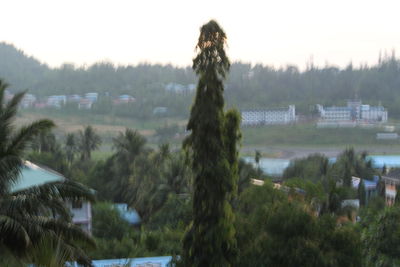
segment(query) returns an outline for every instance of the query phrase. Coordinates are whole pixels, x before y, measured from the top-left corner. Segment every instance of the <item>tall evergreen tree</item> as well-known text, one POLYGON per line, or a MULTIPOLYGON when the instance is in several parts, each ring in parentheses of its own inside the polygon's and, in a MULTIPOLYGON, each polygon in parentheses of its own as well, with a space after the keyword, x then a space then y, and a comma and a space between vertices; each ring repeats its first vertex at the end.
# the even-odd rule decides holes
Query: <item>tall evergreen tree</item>
POLYGON ((195 101, 193 106, 187 128, 192 133, 185 141, 185 145, 193 156, 192 165, 195 176, 193 186, 193 222, 184 239, 184 247, 182 263, 186 266, 233 266, 236 255, 236 247, 235 230, 233 225, 234 217, 229 201, 235 186, 235 177, 231 169, 232 163, 228 162, 231 154, 228 147, 230 142, 225 129, 227 124, 224 112, 223 83, 230 66, 229 60, 225 53, 226 37, 225 33, 216 22, 212 20, 201 27, 199 39, 196 47, 199 52, 193 62, 193 68, 199 77, 195 101))
POLYGON ((365 206, 366 204, 366 191, 364 183, 364 181, 365 180, 361 179, 359 184, 357 193, 359 200, 361 206, 365 206))

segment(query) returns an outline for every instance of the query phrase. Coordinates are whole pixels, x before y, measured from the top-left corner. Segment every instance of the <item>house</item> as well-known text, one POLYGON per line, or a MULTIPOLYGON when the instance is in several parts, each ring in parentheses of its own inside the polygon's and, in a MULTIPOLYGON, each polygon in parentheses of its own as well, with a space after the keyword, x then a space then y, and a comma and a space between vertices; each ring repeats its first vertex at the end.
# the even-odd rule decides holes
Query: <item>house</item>
POLYGON ((68 98, 64 95, 52 95, 54 96, 49 96, 47 99, 47 107, 61 108, 61 107, 66 105, 67 99, 68 98))
POLYGON ((68 96, 67 101, 73 103, 79 103, 79 101, 83 98, 79 95, 76 94, 68 96))
POLYGON ((356 190, 359 188, 360 183, 362 183, 364 184, 365 192, 365 199, 367 204, 369 200, 370 199, 374 197, 377 196, 378 192, 377 189, 379 180, 379 176, 374 176, 374 178, 371 182, 371 180, 362 179, 358 177, 354 177, 353 175, 352 180, 352 188, 356 190))
POLYGON ((88 93, 87 92, 84 96, 85 99, 88 99, 92 101, 93 102, 97 102, 98 98, 98 93, 92 92, 88 93))
POLYGON ((241 112, 242 118, 242 125, 247 126, 269 125, 278 124, 287 124, 294 123, 296 120, 295 109, 295 105, 289 105, 289 107, 287 108, 262 109, 258 110, 245 110, 241 112))
POLYGON ((92 108, 93 102, 91 99, 82 98, 82 100, 81 98, 78 104, 78 109, 81 110, 88 110, 92 108))
POLYGON ((400 186, 400 169, 394 169, 390 171, 385 175, 381 177, 384 183, 385 187, 385 200, 387 205, 390 206, 394 204, 395 202, 396 197, 397 193, 397 187, 400 186))
MULTIPOLYGON (((14 192, 25 189, 30 187, 42 185, 47 183, 64 181, 66 178, 60 174, 50 169, 43 167, 39 166, 28 161, 25 161, 24 166, 22 169, 20 179, 13 186, 11 190, 14 192)), ((92 221, 91 202, 69 202, 65 204, 69 207, 73 215, 72 222, 78 225, 87 232, 91 233, 92 227, 92 221)))
POLYGON ((25 94, 23 98, 20 103, 21 108, 28 108, 33 107, 36 101, 36 96, 32 94, 25 94))
POLYGON ((186 86, 181 84, 175 83, 169 83, 165 86, 165 90, 168 92, 172 92, 177 94, 188 93, 188 92, 192 92, 196 89, 196 85, 194 84, 189 84, 186 86))
POLYGON ((135 102, 136 100, 135 98, 129 95, 126 94, 118 96, 115 100, 114 98, 114 104, 123 104, 135 102))

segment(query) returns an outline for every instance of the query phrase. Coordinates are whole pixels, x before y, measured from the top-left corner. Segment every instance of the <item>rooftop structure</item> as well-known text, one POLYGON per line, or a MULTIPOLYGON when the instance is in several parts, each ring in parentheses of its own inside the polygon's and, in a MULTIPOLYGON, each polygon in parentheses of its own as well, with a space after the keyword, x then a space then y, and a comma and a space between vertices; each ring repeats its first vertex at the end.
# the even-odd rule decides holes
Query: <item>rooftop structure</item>
MULTIPOLYGON (((25 161, 24 166, 21 172, 21 175, 17 182, 12 186, 11 191, 14 192, 18 191, 32 187, 54 182, 63 182, 66 178, 60 174, 52 170, 39 166, 28 161, 25 161)), ((92 221, 91 206, 90 202, 67 202, 66 204, 70 209, 73 215, 72 222, 80 226, 81 228, 90 233, 92 228, 92 221)))
MULTIPOLYGON (((115 259, 93 260, 91 264, 95 267, 167 267, 171 266, 172 256, 163 256, 159 257, 151 257, 137 258, 115 259)), ((75 262, 67 264, 68 267, 82 267, 75 262)))

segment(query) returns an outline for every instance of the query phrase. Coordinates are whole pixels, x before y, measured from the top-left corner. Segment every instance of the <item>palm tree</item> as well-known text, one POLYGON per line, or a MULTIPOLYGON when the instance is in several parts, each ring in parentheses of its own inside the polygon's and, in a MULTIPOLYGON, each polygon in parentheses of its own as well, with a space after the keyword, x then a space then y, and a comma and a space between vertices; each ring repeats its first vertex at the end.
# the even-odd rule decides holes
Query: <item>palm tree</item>
POLYGON ((98 149, 101 144, 101 140, 100 136, 96 133, 92 126, 88 125, 84 130, 79 132, 80 140, 79 147, 81 154, 81 159, 84 160, 89 160, 91 157, 91 152, 94 150, 98 149))
MULTIPOLYGON (((114 201, 126 201, 127 194, 131 194, 129 187, 129 180, 134 168, 135 162, 140 155, 142 155, 145 149, 146 140, 138 131, 127 128, 124 133, 120 132, 118 136, 113 139, 113 148, 116 152, 113 156, 113 161, 112 163, 115 177, 112 179, 110 179, 110 187, 115 196, 114 201)), ((146 157, 147 160, 147 154, 146 157)))
POLYGON ((5 103, 4 94, 8 85, 1 80, 0 81, 0 197, 9 191, 11 185, 16 181, 19 176, 21 168, 23 164, 22 156, 25 150, 38 134, 53 127, 54 123, 49 120, 42 120, 36 121, 17 130, 15 128, 13 124, 16 116, 19 104, 23 98, 24 93, 18 93, 7 103, 5 103))
POLYGON ((116 151, 115 155, 118 163, 119 162, 121 166, 123 165, 127 166, 132 163, 135 159, 143 150, 146 143, 146 140, 138 131, 127 128, 124 133, 120 132, 118 136, 113 139, 113 147, 116 151))
POLYGON ((90 262, 80 247, 77 242, 94 245, 93 240, 77 226, 70 223, 71 219, 68 209, 64 204, 66 200, 83 199, 94 200, 91 192, 80 184, 68 180, 61 182, 56 182, 32 187, 18 191, 12 191, 12 187, 19 178, 24 162, 22 158, 25 150, 39 134, 52 128, 55 124, 49 120, 39 120, 18 129, 13 125, 19 105, 25 93, 18 93, 6 104, 4 97, 5 91, 8 85, 0 80, 0 255, 6 254, 22 259, 27 259, 29 252, 40 243, 43 238, 58 242, 73 255, 69 259, 78 259, 87 264, 90 262))
POLYGON ((75 154, 78 150, 78 145, 76 141, 75 134, 73 133, 68 133, 66 137, 65 146, 65 151, 67 159, 70 165, 73 161, 74 160, 75 154))

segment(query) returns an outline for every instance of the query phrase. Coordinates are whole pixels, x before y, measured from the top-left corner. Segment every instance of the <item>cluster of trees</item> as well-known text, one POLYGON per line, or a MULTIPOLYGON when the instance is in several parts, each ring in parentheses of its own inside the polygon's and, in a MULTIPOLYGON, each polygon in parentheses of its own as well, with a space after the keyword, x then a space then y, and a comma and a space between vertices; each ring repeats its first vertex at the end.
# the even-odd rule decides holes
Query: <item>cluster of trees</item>
POLYGON ((45 131, 49 131, 54 125, 52 121, 46 120, 35 121, 30 124, 17 129, 14 124, 18 106, 24 94, 20 93, 15 95, 11 101, 5 104, 4 93, 7 85, 0 80, 0 222, 0 266, 25 266, 31 262, 40 266, 61 266, 66 261, 75 260, 88 266, 90 265, 90 259, 84 250, 95 245, 94 240, 85 232, 77 226, 71 224, 71 215, 65 201, 80 201, 84 200, 93 201, 94 197, 90 190, 79 183, 69 180, 55 182, 14 190, 13 187, 20 178, 21 170, 24 166, 23 156, 32 141, 45 131))
MULTIPOLYGON (((280 106, 285 106, 289 104, 296 104, 297 111, 304 114, 315 112, 310 107, 318 103, 326 105, 345 105, 344 100, 359 97, 366 103, 376 105, 380 102, 389 109, 391 116, 400 118, 400 99, 396 92, 400 85, 400 61, 393 54, 380 56, 376 65, 355 67, 350 63, 346 68, 342 69, 332 66, 318 67, 310 63, 304 71, 299 70, 296 66, 289 66, 278 68, 262 65, 253 65, 239 62, 232 64, 224 94, 229 106, 235 106, 239 109, 280 106)), ((112 100, 106 99, 98 105, 97 110, 92 112, 111 113, 121 116, 139 114, 143 117, 148 117, 154 107, 159 106, 169 107, 170 116, 188 116, 189 108, 193 98, 193 94, 177 94, 165 91, 164 86, 171 82, 179 83, 184 85, 196 83, 195 73, 189 68, 180 68, 169 65, 157 65, 141 64, 134 66, 116 66, 109 62, 102 62, 86 67, 79 67, 69 64, 65 64, 58 68, 50 68, 31 57, 27 56, 9 44, 0 43, 0 74, 8 79, 12 86, 10 88, 14 91, 21 88, 29 88, 29 92, 42 96, 57 94, 80 94, 88 92, 98 92, 102 97, 107 92, 114 96, 121 94, 129 94, 138 99, 136 104, 112 109, 112 100)))

